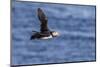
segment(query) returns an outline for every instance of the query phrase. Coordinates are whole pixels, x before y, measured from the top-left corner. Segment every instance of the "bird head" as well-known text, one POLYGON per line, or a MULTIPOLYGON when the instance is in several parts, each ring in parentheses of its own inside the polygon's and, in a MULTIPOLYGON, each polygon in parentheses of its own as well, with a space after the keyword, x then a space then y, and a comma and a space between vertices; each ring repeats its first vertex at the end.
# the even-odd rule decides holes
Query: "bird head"
POLYGON ((59 33, 55 31, 53 31, 52 34, 52 36, 56 37, 59 36, 59 33))

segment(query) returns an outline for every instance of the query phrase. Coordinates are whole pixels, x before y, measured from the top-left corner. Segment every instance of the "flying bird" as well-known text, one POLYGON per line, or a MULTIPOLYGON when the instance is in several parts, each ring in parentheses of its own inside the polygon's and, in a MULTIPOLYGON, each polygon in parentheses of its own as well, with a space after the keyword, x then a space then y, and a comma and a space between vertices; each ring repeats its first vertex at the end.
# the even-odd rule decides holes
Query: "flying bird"
POLYGON ((37 10, 37 14, 38 18, 40 21, 40 32, 36 32, 35 34, 32 34, 31 39, 48 39, 59 36, 59 33, 55 31, 50 31, 50 29, 48 27, 48 19, 41 8, 38 8, 37 10))

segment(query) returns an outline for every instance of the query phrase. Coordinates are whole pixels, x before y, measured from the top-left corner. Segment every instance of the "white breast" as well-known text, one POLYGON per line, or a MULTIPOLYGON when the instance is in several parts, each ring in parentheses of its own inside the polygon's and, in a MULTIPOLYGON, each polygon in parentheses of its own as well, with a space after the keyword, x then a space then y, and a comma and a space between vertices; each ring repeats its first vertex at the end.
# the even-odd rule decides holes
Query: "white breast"
POLYGON ((51 35, 47 37, 43 37, 40 39, 49 39, 53 37, 51 35))

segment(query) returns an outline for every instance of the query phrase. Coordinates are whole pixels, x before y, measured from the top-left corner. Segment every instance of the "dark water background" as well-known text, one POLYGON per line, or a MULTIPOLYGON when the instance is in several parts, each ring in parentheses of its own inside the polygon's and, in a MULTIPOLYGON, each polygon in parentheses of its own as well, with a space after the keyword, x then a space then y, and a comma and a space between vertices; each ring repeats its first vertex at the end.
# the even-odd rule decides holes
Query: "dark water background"
POLYGON ((14 65, 33 64, 37 64, 56 63, 70 62, 81 61, 91 61, 95 60, 95 23, 96 25, 95 18, 95 6, 88 6, 74 5, 70 5, 52 4, 39 3, 23 2, 12 2, 12 64, 14 65), (48 24, 50 29, 56 31, 60 32, 60 36, 52 39, 46 40, 30 40, 30 38, 32 34, 32 30, 34 30, 39 31, 40 23, 37 16, 37 8, 41 8, 44 11, 48 18, 48 24))

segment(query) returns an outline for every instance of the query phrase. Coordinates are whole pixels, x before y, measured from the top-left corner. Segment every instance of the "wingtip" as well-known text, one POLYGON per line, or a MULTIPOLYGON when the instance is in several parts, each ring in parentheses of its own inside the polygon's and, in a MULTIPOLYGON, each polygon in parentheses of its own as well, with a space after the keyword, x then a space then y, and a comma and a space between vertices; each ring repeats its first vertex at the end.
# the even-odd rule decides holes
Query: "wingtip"
POLYGON ((43 10, 40 8, 36 9, 38 10, 38 12, 43 10))

